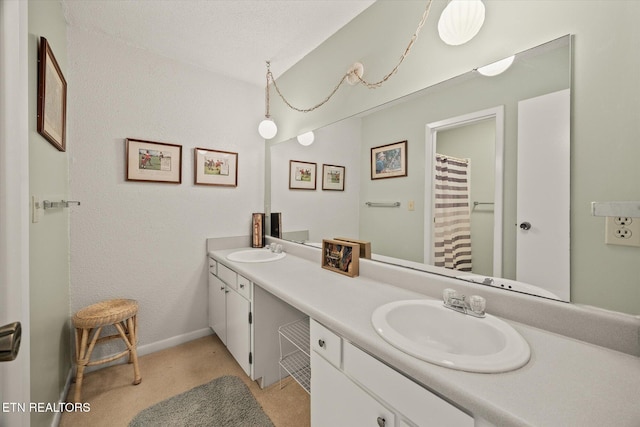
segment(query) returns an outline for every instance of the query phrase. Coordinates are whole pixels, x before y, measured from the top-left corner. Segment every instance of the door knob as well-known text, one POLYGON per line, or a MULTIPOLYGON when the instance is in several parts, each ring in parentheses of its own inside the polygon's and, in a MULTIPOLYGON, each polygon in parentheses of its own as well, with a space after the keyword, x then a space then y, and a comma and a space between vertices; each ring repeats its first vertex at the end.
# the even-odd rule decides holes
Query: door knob
POLYGON ((21 326, 20 322, 15 322, 10 324, 0 327, 0 362, 11 361, 16 358, 19 350, 21 339, 21 326))
POLYGON ((524 230, 528 230, 531 229, 531 225, 530 223, 525 221, 526 222, 523 222, 519 225, 520 229, 524 230))

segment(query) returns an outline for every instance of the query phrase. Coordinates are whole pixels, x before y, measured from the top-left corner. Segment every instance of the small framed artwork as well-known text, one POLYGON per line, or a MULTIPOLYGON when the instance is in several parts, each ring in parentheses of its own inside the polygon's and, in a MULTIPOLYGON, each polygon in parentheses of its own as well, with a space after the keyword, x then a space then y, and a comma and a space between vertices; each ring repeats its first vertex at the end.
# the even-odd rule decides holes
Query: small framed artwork
POLYGON ((341 166, 323 164, 322 181, 322 189, 327 190, 344 191, 345 185, 345 167, 341 166))
POLYGON ((359 272, 359 258, 360 246, 356 243, 334 240, 323 239, 322 244, 322 268, 352 277, 358 276, 359 272))
POLYGON ((399 142, 371 148, 371 180, 407 176, 407 140, 399 142))
POLYGON ((197 185, 208 185, 237 187, 238 159, 238 153, 200 148, 194 148, 195 163, 194 168, 195 174, 194 183, 197 185))
POLYGON ((182 150, 182 146, 174 144, 164 143, 134 139, 126 139, 126 179, 129 181, 142 181, 172 183, 181 183, 182 150))
POLYGON ((37 129, 39 133, 61 152, 66 151, 66 112, 67 84, 55 57, 46 38, 40 37, 38 77, 38 106, 37 129))
POLYGON ((293 160, 290 160, 289 189, 293 189, 316 190, 317 163, 313 163, 293 160))

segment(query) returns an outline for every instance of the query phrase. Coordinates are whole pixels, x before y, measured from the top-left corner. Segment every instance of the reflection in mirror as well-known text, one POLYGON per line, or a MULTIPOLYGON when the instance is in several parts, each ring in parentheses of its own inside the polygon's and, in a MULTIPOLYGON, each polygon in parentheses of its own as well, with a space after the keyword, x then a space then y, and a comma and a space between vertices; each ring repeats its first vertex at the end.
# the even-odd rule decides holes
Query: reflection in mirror
MULTIPOLYGON (((282 212, 283 238, 316 245, 326 238, 341 236, 370 241, 373 259, 474 282, 569 301, 568 275, 556 290, 519 277, 518 251, 523 230, 516 226, 520 220, 517 204, 522 195, 518 194, 519 167, 519 103, 569 89, 571 85, 571 36, 566 36, 516 55, 513 64, 504 73, 491 77, 483 76, 474 70, 400 99, 315 131, 316 142, 304 148, 293 139, 270 146, 271 191, 270 212, 282 212), (470 193, 467 197, 468 205, 471 263, 470 272, 433 265, 436 254, 433 229, 434 185, 435 175, 431 172, 436 150, 454 158, 470 158, 470 193), (319 172, 324 164, 344 166, 344 191, 324 191, 321 185, 314 191, 288 189, 288 164, 291 159, 315 163, 319 172), (371 180, 371 148, 407 140, 407 176, 371 180), (376 207, 367 203, 389 203, 394 207, 376 207), (466 122, 460 118, 476 117, 466 122)), ((543 270, 549 267, 530 259, 531 269, 543 270)), ((561 215, 568 219, 568 191, 567 208, 561 215)), ((566 168, 566 185, 568 189, 568 162, 566 168)), ((536 189, 537 193, 546 193, 549 189, 536 189)), ((554 183, 553 189, 565 183, 554 183)), ((569 268, 567 255, 565 269, 569 268)))

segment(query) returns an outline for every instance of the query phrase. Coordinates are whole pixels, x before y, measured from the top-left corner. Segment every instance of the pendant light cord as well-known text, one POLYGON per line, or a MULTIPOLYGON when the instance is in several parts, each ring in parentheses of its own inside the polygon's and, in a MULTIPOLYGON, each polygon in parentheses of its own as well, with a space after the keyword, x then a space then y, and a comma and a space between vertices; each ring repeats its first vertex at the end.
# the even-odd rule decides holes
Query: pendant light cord
POLYGON ((340 80, 326 98, 309 108, 299 108, 293 105, 288 101, 279 88, 273 75, 270 69, 270 61, 266 61, 267 67, 266 108, 266 117, 269 118, 269 84, 272 83, 274 88, 279 96, 286 105, 293 110, 304 113, 307 113, 315 110, 327 103, 335 94, 346 80, 353 74, 359 82, 369 89, 379 88, 397 72, 400 66, 408 55, 428 17, 432 0, 428 0, 425 10, 416 30, 410 40, 404 52, 401 56, 398 62, 392 70, 377 82, 371 83, 362 78, 362 75, 354 71, 350 71, 344 74, 340 80))

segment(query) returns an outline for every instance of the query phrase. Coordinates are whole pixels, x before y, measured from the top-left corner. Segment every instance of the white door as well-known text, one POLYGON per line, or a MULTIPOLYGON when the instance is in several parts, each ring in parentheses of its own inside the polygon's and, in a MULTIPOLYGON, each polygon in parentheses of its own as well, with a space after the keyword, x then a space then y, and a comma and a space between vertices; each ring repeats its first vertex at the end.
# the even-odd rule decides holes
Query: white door
POLYGON ((518 102, 517 225, 517 244, 516 277, 518 281, 536 285, 557 295, 560 299, 569 301, 570 291, 570 231, 569 227, 570 189, 570 91, 568 89, 518 102))
MULTIPOLYGON (((28 403, 30 399, 29 311, 29 245, 28 232, 29 222, 28 143, 29 127, 28 90, 29 86, 28 57, 28 2, 1 1, 0 6, 0 326, 16 321, 21 321, 23 330, 22 343, 17 357, 14 361, 0 363, 0 402, 28 403)), ((28 426, 30 418, 28 414, 13 411, 0 413, 0 423, 3 427, 28 426)))
POLYGON ((227 313, 227 347, 230 353, 231 353, 247 375, 251 376, 250 351, 251 330, 249 321, 250 305, 251 303, 238 293, 233 290, 229 290, 226 295, 227 313))
POLYGON ((210 271, 209 276, 209 325, 217 335, 224 345, 227 343, 226 332, 227 328, 226 315, 226 292, 227 294, 226 286, 222 280, 215 276, 210 271))

